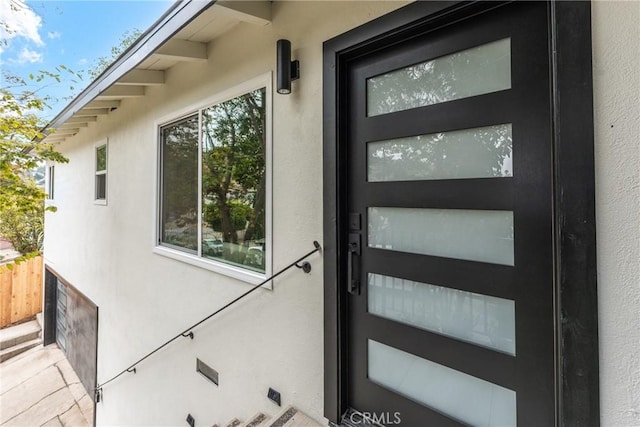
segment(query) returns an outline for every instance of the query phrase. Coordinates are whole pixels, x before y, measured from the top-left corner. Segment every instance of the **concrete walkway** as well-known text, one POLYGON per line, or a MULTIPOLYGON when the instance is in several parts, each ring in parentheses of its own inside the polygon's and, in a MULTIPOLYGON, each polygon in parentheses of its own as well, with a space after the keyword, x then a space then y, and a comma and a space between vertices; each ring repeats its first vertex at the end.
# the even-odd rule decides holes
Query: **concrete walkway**
POLYGON ((20 256, 21 254, 13 249, 14 248, 8 248, 4 249, 0 249, 0 264, 5 263, 7 263, 20 256))
POLYGON ((63 353, 54 343, 45 347, 39 346, 0 364, 0 426, 49 427, 88 427, 93 425, 93 403, 63 353))
POLYGON ((0 363, 8 360, 41 344, 42 340, 40 338, 41 329, 39 321, 33 320, 13 326, 0 329, 0 363))

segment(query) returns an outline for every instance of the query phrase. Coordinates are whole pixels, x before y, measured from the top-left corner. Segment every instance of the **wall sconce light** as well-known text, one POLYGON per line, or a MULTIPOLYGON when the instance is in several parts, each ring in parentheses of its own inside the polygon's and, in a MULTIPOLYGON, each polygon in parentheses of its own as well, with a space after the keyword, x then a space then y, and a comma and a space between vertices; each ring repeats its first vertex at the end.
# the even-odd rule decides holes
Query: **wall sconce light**
POLYGON ((300 78, 299 64, 299 60, 291 61, 291 41, 284 39, 277 40, 277 92, 280 94, 291 94, 291 82, 300 78))

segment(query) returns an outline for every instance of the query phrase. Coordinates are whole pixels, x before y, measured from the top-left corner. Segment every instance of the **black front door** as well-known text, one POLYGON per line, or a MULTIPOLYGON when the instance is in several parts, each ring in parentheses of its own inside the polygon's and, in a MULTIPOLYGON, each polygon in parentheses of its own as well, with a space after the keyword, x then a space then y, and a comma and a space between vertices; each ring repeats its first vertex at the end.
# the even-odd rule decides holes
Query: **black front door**
POLYGON ((347 292, 347 404, 380 423, 413 426, 480 425, 484 426, 551 425, 555 423, 552 176, 547 4, 538 2, 501 6, 389 45, 381 46, 350 62, 345 74, 348 124, 346 131, 346 190, 342 222, 349 230, 342 238, 341 272, 347 292))

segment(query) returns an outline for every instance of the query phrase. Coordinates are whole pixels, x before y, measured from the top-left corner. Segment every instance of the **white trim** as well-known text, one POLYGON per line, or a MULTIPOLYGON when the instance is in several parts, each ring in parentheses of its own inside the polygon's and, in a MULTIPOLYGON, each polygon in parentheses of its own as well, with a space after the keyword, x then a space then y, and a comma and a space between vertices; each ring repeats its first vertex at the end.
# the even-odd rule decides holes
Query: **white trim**
POLYGON ((154 248, 159 247, 160 239, 161 208, 160 203, 161 197, 160 193, 161 189, 160 184, 161 176, 162 150, 160 149, 161 139, 161 133, 159 124, 154 121, 155 137, 155 141, 154 145, 155 153, 155 160, 153 180, 153 194, 154 200, 153 213, 152 215, 155 226, 152 236, 151 247, 154 248))
MULTIPOLYGON (((201 268, 240 280, 251 284, 256 285, 265 280, 268 276, 239 267, 199 257, 193 254, 164 246, 155 246, 152 251, 156 254, 163 256, 201 268)), ((266 288, 271 289, 271 283, 263 285, 266 288)))
MULTIPOLYGON (((154 184, 155 200, 155 231, 152 246, 152 252, 252 284, 257 284, 272 275, 273 265, 272 203, 273 185, 272 179, 273 173, 272 145, 273 97, 272 72, 268 72, 259 76, 177 111, 172 114, 162 117, 154 122, 156 138, 155 149, 156 159, 154 184), (167 247, 161 244, 161 185, 161 127, 181 120, 198 113, 199 121, 198 173, 199 178, 198 189, 198 254, 201 254, 201 218, 202 214, 201 179, 202 141, 201 110, 210 106, 221 103, 260 88, 265 88, 265 107, 266 111, 265 130, 265 170, 266 178, 265 201, 265 273, 263 274, 246 269, 167 247)), ((262 287, 272 290, 272 283, 270 282, 262 287)))
POLYGON ((198 180, 197 185, 198 189, 197 210, 197 255, 202 258, 202 233, 203 229, 202 225, 203 219, 202 176, 202 163, 203 157, 202 150, 203 130, 202 110, 198 110, 198 150, 197 159, 198 163, 197 166, 198 180))
MULTIPOLYGON (((273 159, 272 155, 273 149, 272 126, 274 114, 273 115, 272 95, 273 87, 272 83, 273 79, 273 73, 269 72, 264 74, 260 77, 265 88, 265 107, 266 111, 265 126, 265 172, 266 176, 265 203, 265 243, 266 247, 265 266, 265 275, 268 277, 273 274, 273 256, 274 252, 273 243, 273 230, 272 226, 273 208, 272 200, 273 190, 273 159)), ((263 286, 269 289, 273 289, 273 284, 270 282, 263 286)))

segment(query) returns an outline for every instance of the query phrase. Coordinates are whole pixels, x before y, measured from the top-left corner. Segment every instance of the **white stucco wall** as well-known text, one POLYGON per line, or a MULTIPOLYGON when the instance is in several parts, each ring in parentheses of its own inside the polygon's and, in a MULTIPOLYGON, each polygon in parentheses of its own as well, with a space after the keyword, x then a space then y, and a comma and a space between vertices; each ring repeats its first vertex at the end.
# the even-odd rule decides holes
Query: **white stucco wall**
MULTIPOLYGON (((312 240, 322 241, 322 42, 402 5, 390 2, 275 2, 272 23, 266 26, 242 24, 208 46, 209 62, 201 64, 181 63, 167 71, 164 86, 147 88, 146 97, 124 101, 121 107, 59 147, 71 162, 56 167, 56 214, 47 215, 46 262, 99 306, 98 382, 104 381, 164 341, 250 288, 246 283, 152 253, 155 229, 156 121, 168 117, 218 93, 275 69, 275 41, 281 37, 291 39, 294 59, 300 59, 302 79, 295 83, 293 95, 273 97, 273 220, 274 272, 313 248, 312 240), (93 204, 93 144, 108 138, 108 206, 93 204)), ((138 366, 137 374, 127 374, 104 388, 103 402, 97 405, 98 425, 184 425, 187 414, 192 413, 198 425, 222 424, 235 416, 245 420, 258 411, 274 414, 280 410, 265 398, 270 386, 282 393, 283 406, 293 404, 317 420, 323 420, 323 292, 321 255, 310 258, 314 270, 308 276, 295 269, 276 281, 274 291, 260 291, 236 307, 195 330, 195 340, 183 339, 138 366), (213 386, 195 372, 196 356, 220 372, 220 387, 213 386)))
MULTIPOLYGON (((103 381, 177 332, 249 288, 245 283, 152 253, 155 224, 156 121, 275 68, 275 39, 290 38, 296 59, 301 61, 302 78, 294 84, 293 95, 273 97, 273 218, 274 272, 311 248, 311 241, 322 239, 322 42, 399 6, 389 2, 275 2, 272 23, 265 27, 243 24, 210 45, 207 64, 180 64, 168 71, 165 86, 148 88, 146 97, 128 100, 117 110, 60 147, 71 163, 56 166, 56 214, 47 214, 46 262, 93 300, 100 309, 98 380, 103 381), (109 137, 108 206, 93 205, 93 146, 109 137)), ((265 396, 268 386, 281 391, 284 405, 294 404, 314 418, 322 420, 323 340, 321 256, 315 255, 310 276, 294 270, 275 282, 275 291, 261 291, 237 307, 195 331, 197 339, 180 341, 139 366, 137 375, 128 374, 104 388, 104 401, 97 406, 98 425, 183 425, 188 412, 194 416, 198 425, 220 424, 236 416, 245 419, 257 411, 278 412, 265 396), (197 356, 220 372, 221 387, 213 387, 194 371, 197 356)), ((624 2, 594 2, 593 7, 593 41, 599 308, 601 419, 603 426, 640 426, 640 104, 640 1, 624 2)))
POLYGON ((640 26, 640 1, 618 2, 593 2, 593 40, 596 195, 599 319, 601 421, 603 426, 640 426, 640 26))

